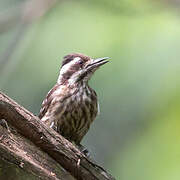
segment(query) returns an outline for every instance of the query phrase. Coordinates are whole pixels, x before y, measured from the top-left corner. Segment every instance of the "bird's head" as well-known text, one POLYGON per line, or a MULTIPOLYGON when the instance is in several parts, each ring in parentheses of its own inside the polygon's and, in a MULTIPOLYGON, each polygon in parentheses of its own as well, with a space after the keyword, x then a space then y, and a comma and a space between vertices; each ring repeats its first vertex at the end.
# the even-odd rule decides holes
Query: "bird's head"
POLYGON ((72 84, 80 82, 87 82, 91 77, 94 72, 102 65, 108 62, 108 60, 107 62, 108 57, 94 59, 82 54, 78 53, 73 53, 64 57, 60 71, 60 74, 58 79, 58 83, 67 82, 70 84, 72 84))

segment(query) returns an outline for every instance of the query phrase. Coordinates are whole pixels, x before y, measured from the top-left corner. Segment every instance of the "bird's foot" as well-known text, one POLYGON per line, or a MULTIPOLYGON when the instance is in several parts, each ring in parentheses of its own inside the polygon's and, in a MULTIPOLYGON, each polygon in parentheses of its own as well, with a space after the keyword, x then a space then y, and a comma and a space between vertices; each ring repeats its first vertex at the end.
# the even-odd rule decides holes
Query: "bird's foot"
POLYGON ((0 119, 0 125, 1 125, 8 130, 9 133, 10 131, 10 129, 8 125, 6 120, 4 119, 0 119))
POLYGON ((80 144, 79 143, 78 148, 86 157, 91 158, 91 156, 90 152, 87 148, 80 144))

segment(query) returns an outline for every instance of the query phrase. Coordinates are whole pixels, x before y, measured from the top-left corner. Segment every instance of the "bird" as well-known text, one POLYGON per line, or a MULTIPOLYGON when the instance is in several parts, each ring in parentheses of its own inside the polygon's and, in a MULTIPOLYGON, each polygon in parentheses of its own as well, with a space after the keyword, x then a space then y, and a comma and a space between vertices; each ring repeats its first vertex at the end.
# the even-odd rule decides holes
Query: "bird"
POLYGON ((39 115, 38 116, 42 122, 43 122, 48 126, 56 131, 68 140, 74 143, 79 146, 83 138, 89 130, 90 126, 95 119, 98 113, 99 109, 98 100, 96 92, 90 87, 88 83, 95 71, 101 66, 108 62, 108 57, 98 58, 92 58, 86 55, 79 53, 72 53, 63 57, 62 63, 57 81, 53 87, 48 93, 42 104, 39 115))

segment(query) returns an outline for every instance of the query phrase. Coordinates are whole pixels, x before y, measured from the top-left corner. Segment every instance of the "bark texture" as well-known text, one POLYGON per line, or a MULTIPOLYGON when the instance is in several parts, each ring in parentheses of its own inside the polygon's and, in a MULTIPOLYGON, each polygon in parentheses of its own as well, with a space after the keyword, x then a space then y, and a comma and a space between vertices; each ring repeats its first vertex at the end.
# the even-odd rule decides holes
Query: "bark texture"
MULTIPOLYGON (((101 167, 89 159, 76 148, 72 143, 68 141, 52 129, 46 126, 35 116, 30 112, 21 106, 4 94, 0 92, 0 157, 5 160, 14 164, 15 166, 25 170, 27 172, 36 177, 40 179, 50 179, 54 180, 63 179, 69 180, 73 179, 84 180, 110 180, 115 179, 101 167)), ((1 175, 1 168, 0 173, 1 175)))

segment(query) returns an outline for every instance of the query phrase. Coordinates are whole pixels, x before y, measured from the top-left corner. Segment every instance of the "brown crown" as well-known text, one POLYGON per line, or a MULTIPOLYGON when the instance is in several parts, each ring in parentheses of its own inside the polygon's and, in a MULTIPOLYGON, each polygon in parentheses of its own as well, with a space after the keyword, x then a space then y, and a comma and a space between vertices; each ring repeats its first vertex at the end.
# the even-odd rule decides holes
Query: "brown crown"
POLYGON ((62 62, 62 66, 63 66, 73 60, 74 58, 79 57, 85 62, 91 59, 90 58, 90 57, 87 56, 79 53, 71 53, 73 54, 66 55, 63 60, 62 62))

